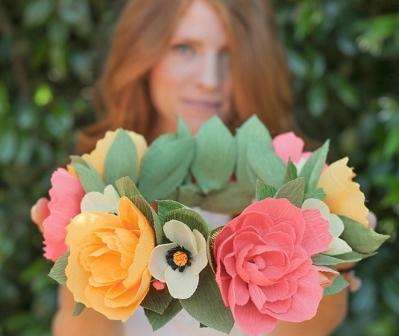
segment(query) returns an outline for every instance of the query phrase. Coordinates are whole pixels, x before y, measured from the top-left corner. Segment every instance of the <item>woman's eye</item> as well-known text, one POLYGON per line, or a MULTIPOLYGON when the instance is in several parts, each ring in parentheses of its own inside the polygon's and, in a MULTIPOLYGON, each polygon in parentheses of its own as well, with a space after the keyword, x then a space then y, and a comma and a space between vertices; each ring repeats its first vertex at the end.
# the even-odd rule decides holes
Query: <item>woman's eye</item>
POLYGON ((191 46, 187 44, 177 44, 172 47, 173 50, 184 56, 193 56, 195 53, 195 49, 191 46))

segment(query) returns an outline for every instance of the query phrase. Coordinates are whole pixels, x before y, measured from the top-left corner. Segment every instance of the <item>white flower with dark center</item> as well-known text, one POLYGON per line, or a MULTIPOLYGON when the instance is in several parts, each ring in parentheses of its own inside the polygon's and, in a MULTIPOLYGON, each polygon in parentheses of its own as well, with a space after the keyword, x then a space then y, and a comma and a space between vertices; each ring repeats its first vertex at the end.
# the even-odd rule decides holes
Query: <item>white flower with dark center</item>
POLYGON ((103 193, 99 192, 90 192, 86 194, 83 198, 81 202, 81 213, 88 212, 105 212, 118 214, 120 196, 112 185, 107 185, 105 188, 103 193))
POLYGON ((343 222, 337 215, 333 214, 325 203, 319 199, 309 198, 304 201, 302 205, 302 209, 315 209, 319 210, 323 218, 329 222, 329 231, 333 238, 329 246, 329 250, 323 253, 330 255, 337 255, 347 253, 352 251, 352 249, 343 239, 339 238, 344 230, 344 226, 343 222))
POLYGON ((199 280, 199 274, 206 266, 208 262, 206 251, 206 240, 200 232, 194 229, 193 231, 185 224, 177 220, 171 220, 164 224, 163 230, 166 236, 172 242, 156 246, 152 252, 149 264, 149 269, 152 276, 156 279, 162 282, 166 282, 169 291, 172 297, 179 299, 186 299, 192 296, 197 288, 199 280))

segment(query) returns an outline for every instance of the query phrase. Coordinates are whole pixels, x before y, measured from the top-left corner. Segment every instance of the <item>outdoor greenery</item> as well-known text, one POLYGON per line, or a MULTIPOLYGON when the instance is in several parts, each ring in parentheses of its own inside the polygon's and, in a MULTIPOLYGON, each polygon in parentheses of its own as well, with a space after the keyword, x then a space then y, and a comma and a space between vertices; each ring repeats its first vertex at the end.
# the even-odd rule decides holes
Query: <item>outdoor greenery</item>
MULTIPOLYGON (((124 1, 88 0, 41 0, 19 1, 2 0, 0 4, 0 300, 0 335, 41 336, 50 334, 50 320, 56 306, 55 285, 46 275, 51 265, 41 257, 41 236, 29 219, 29 209, 37 198, 44 196, 49 187, 49 177, 54 168, 65 163, 73 149, 74 131, 94 120, 90 102, 91 86, 99 74, 112 29, 124 1)), ((397 0, 301 0, 274 0, 279 26, 288 52, 290 66, 295 76, 296 104, 296 117, 302 129, 313 139, 321 141, 328 137, 332 138, 333 152, 330 160, 348 155, 358 174, 358 179, 368 196, 368 206, 375 211, 379 219, 378 231, 393 236, 378 255, 361 263, 356 271, 363 280, 363 287, 351 299, 349 317, 335 335, 368 336, 396 336, 399 323, 399 89, 399 8, 397 0)))

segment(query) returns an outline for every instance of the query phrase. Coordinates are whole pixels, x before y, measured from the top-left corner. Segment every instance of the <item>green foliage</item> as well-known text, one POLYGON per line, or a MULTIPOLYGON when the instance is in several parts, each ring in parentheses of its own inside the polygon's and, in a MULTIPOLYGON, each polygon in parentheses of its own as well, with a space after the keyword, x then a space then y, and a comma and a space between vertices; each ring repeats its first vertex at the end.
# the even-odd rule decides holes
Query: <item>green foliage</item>
MULTIPOLYGON (((47 276, 52 264, 42 259, 41 235, 29 220, 29 208, 36 199, 47 194, 51 170, 68 162, 68 155, 73 153, 73 131, 91 122, 93 118, 90 102, 92 85, 98 76, 118 12, 123 1, 52 0, 35 0, 18 2, 6 0, 0 2, 0 281, 0 335, 41 336, 50 334, 50 320, 56 306, 55 283, 47 276)), ((392 237, 375 256, 360 263, 357 273, 363 280, 363 285, 358 293, 351 296, 350 315, 336 335, 367 336, 393 336, 397 334, 399 307, 398 227, 399 181, 399 100, 398 94, 399 52, 398 6, 396 0, 370 1, 349 0, 345 1, 305 1, 274 0, 281 34, 288 52, 289 63, 294 75, 296 98, 295 113, 299 124, 306 134, 321 143, 328 137, 332 139, 329 161, 348 155, 367 196, 367 205, 375 211, 379 220, 378 231, 392 237)), ((250 167, 240 167, 238 179, 255 185, 256 177, 250 167)), ((243 141, 237 144, 237 156, 242 155, 243 141)), ((177 305, 171 312, 171 316, 181 307, 177 305)))

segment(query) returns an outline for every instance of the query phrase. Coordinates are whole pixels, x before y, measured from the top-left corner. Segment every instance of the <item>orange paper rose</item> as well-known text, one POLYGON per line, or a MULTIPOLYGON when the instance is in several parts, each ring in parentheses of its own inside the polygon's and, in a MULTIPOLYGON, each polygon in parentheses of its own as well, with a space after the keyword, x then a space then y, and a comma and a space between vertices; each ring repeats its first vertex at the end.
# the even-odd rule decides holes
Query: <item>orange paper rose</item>
POLYGON ((104 314, 107 318, 117 320, 127 320, 137 308, 149 291, 151 276, 147 267, 150 256, 155 244, 153 228, 144 216, 127 197, 121 197, 119 207, 119 215, 97 212, 83 213, 75 217, 68 226, 67 231, 66 243, 69 248, 70 252, 66 269, 67 286, 72 293, 76 302, 81 302, 86 306, 104 314))
POLYGON ((353 181, 353 179, 356 175, 353 171, 353 169, 347 166, 348 158, 344 158, 335 162, 325 169, 321 175, 318 185, 320 187, 325 191, 326 197, 324 201, 328 206, 332 213, 345 216, 359 222, 365 226, 368 226, 368 217, 369 211, 365 205, 365 195, 361 192, 359 184, 353 181))

